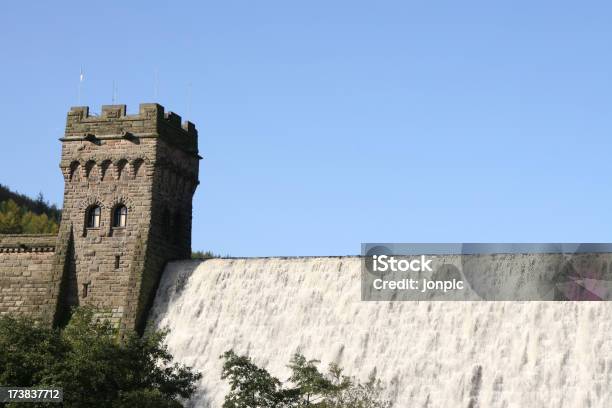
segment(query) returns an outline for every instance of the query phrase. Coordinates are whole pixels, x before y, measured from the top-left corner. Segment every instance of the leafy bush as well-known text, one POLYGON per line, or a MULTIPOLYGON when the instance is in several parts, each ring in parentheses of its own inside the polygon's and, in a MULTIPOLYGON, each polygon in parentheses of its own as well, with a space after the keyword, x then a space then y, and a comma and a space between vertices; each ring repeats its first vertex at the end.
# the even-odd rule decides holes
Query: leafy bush
POLYGON ((223 408, 283 408, 302 407, 325 408, 391 408, 391 403, 383 398, 384 389, 380 381, 373 374, 367 382, 362 384, 351 377, 343 375, 343 371, 337 364, 330 364, 327 374, 320 372, 318 368, 319 360, 307 360, 302 354, 295 354, 290 361, 288 366, 292 373, 284 387, 278 378, 271 376, 266 370, 255 365, 249 357, 236 355, 232 349, 220 356, 224 361, 221 378, 230 381, 230 391, 225 397, 223 408))
MULTIPOLYGON (((5 316, 0 317, 0 385, 31 387, 59 387, 63 389, 65 407, 182 407, 181 400, 189 398, 195 390, 195 384, 202 375, 194 372, 188 367, 175 363, 163 342, 166 333, 154 332, 141 337, 131 333, 119 341, 118 332, 110 324, 96 321, 92 310, 78 307, 67 326, 61 330, 39 325, 29 319, 5 316)), ((56 406, 57 404, 32 404, 30 406, 56 406)))

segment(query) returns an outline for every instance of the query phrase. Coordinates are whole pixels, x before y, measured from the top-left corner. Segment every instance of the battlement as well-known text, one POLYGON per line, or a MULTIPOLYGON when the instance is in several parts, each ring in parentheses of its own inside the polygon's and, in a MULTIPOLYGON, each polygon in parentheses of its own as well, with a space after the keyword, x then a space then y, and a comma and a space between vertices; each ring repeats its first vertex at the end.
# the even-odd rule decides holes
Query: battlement
POLYGON ((100 115, 91 115, 88 106, 72 107, 68 113, 64 138, 60 139, 64 141, 85 140, 92 141, 117 138, 137 138, 158 137, 190 153, 198 154, 198 133, 194 124, 188 121, 183 122, 180 116, 172 112, 165 112, 164 107, 156 103, 144 103, 139 105, 139 114, 127 115, 126 105, 102 105, 100 115))

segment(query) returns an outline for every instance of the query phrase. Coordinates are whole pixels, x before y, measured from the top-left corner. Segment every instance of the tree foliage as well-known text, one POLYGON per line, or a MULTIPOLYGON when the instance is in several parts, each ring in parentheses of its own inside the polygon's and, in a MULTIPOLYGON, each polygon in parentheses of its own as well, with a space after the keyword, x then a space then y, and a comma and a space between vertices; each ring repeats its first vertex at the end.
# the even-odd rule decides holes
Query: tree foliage
POLYGON ((57 220, 51 218, 45 213, 37 214, 24 207, 20 207, 16 202, 12 200, 0 202, 0 234, 28 234, 57 233, 58 229, 58 224, 57 220))
POLYGON ((240 356, 231 350, 221 356, 224 361, 221 379, 229 380, 230 392, 226 395, 223 408, 265 408, 269 407, 284 408, 310 407, 317 408, 391 408, 391 403, 384 399, 384 389, 380 381, 373 374, 366 383, 361 383, 352 378, 343 374, 343 370, 337 364, 330 364, 327 374, 320 372, 318 367, 319 361, 306 359, 302 354, 295 354, 291 359, 288 366, 291 371, 291 375, 285 384, 271 375, 265 369, 258 367, 247 355, 240 356))
POLYGON ((217 258, 222 257, 218 254, 216 254, 211 251, 193 251, 191 255, 192 260, 193 259, 199 259, 203 260, 217 258))
POLYGON ((182 407, 181 400, 189 398, 195 390, 195 383, 201 378, 201 374, 193 372, 190 368, 173 362, 173 358, 163 343, 165 333, 153 332, 141 337, 131 333, 120 341, 116 330, 108 323, 96 321, 92 309, 80 308, 75 311, 68 325, 61 330, 39 325, 28 319, 4 316, 0 318, 0 384, 25 387, 59 387, 63 389, 65 407, 144 407, 182 407))
POLYGON ((45 214, 51 219, 59 223, 61 216, 61 210, 57 208, 57 206, 49 204, 44 198, 43 194, 39 193, 35 199, 29 197, 25 195, 14 192, 4 185, 0 184, 0 202, 11 200, 13 200, 19 207, 24 208, 38 215, 45 214))
POLYGON ((281 383, 277 378, 272 376, 264 369, 257 367, 248 356, 238 356, 231 350, 221 355, 224 360, 221 378, 229 380, 230 386, 230 392, 226 395, 223 408, 233 408, 252 407, 273 408, 279 406, 283 400, 284 395, 281 387, 281 383))

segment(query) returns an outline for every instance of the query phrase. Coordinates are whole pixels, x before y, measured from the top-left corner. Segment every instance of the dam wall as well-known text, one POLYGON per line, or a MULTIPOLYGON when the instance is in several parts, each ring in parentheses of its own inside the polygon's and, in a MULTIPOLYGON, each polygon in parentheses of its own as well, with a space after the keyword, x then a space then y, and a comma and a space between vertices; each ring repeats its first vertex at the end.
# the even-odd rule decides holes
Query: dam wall
MULTIPOLYGON (((229 386, 220 379, 222 361, 218 358, 226 349, 247 354, 283 381, 290 375, 286 365, 293 353, 300 352, 308 358, 319 359, 324 370, 330 362, 338 363, 347 373, 364 380, 373 372, 381 379, 395 407, 608 407, 612 396, 612 304, 607 302, 533 301, 529 302, 437 301, 361 301, 361 259, 357 257, 215 259, 203 261, 180 261, 169 264, 162 278, 149 319, 149 327, 171 329, 167 340, 170 351, 178 361, 194 367, 204 374, 190 407, 220 407, 229 386)), ((505 256, 491 264, 491 271, 503 274, 514 258, 505 256)))

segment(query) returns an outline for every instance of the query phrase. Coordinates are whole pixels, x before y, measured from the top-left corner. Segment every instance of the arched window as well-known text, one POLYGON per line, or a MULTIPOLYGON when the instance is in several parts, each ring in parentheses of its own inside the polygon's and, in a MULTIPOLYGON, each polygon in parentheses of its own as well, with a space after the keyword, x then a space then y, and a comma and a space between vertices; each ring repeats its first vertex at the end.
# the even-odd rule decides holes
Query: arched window
POLYGON ((99 228, 100 224, 101 210, 99 206, 91 206, 87 212, 86 217, 86 222, 87 228, 99 228))
POLYGON ((126 206, 122 205, 119 205, 114 209, 113 214, 112 226, 115 228, 122 228, 126 227, 127 223, 127 217, 128 211, 126 206))

